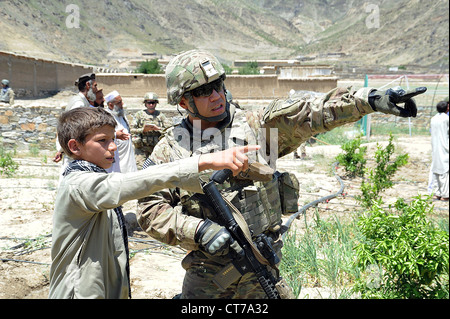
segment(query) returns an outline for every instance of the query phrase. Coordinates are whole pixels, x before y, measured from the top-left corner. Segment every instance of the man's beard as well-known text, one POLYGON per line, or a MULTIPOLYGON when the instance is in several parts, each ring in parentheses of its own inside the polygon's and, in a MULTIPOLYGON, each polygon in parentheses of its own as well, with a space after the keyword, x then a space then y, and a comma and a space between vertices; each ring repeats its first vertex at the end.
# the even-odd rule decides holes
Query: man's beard
POLYGON ((115 104, 113 110, 111 110, 112 113, 118 117, 124 117, 124 109, 119 107, 116 105, 115 104))
POLYGON ((92 102, 94 102, 96 99, 96 95, 93 91, 93 88, 92 87, 88 90, 87 95, 87 99, 92 102))

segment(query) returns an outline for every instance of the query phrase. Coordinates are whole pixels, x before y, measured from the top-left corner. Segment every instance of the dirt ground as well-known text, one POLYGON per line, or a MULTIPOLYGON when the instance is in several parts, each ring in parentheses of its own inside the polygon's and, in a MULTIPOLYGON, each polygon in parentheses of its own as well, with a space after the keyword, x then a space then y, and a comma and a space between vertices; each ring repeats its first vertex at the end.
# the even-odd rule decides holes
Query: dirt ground
MULTIPOLYGON (((52 223, 52 215, 60 166, 51 161, 52 154, 40 154, 36 157, 20 156, 14 159, 19 163, 18 173, 12 178, 0 178, 0 299, 30 299, 47 298, 49 287, 50 254, 52 223)), ((135 230, 130 234, 130 250, 132 254, 130 265, 132 294, 133 298, 171 298, 181 292, 184 271, 181 266, 181 260, 186 252, 179 248, 163 245, 153 240, 135 225, 135 230)), ((294 159, 292 154, 278 160, 278 168, 294 171, 300 180, 301 190, 299 206, 338 191, 340 186, 333 174, 329 164, 340 151, 340 147, 316 143, 306 147, 308 158, 304 160, 294 159)), ((409 165, 400 169, 395 178, 396 184, 382 196, 387 203, 394 202, 397 197, 402 197, 407 200, 419 194, 426 194, 431 160, 430 136, 407 136, 396 139, 395 143, 397 152, 410 154, 409 165)), ((319 213, 323 216, 339 215, 347 216, 359 208, 353 196, 359 193, 360 180, 345 179, 345 196, 340 196, 326 203, 319 204, 319 213)), ((448 217, 449 202, 434 202, 436 214, 448 217)), ((136 208, 136 201, 125 204, 124 212, 132 222, 136 208)), ((372 137, 369 144, 369 154, 376 150, 377 139, 382 143, 387 143, 388 137, 372 137)), ((293 227, 303 228, 305 217, 294 221, 293 227)), ((309 209, 306 213, 306 221, 313 215, 314 209, 309 209)), ((344 176, 343 168, 338 168, 339 175, 344 176)))

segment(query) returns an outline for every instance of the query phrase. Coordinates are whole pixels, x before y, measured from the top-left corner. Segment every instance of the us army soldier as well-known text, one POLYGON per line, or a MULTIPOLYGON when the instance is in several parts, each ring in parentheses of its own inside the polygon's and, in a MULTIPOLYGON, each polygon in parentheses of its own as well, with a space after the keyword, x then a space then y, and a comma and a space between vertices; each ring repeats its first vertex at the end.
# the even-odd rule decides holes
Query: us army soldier
MULTIPOLYGON (((268 174, 243 174, 231 178, 223 186, 222 193, 231 205, 239 210, 249 227, 254 240, 264 233, 269 239, 281 260, 282 214, 297 211, 298 183, 292 175, 273 171, 276 159, 294 151, 311 136, 357 120, 375 111, 408 117, 416 115, 416 106, 411 97, 422 92, 380 91, 370 88, 355 90, 351 88, 336 88, 321 97, 299 97, 271 102, 264 110, 252 112, 238 110, 226 100, 225 71, 218 59, 206 51, 192 50, 180 54, 172 59, 166 69, 166 78, 168 102, 173 105, 180 105, 188 114, 179 124, 171 128, 156 146, 150 158, 155 164, 164 163, 199 154, 257 141, 261 148, 254 158, 255 163, 265 167, 261 172, 273 172, 268 174), (404 103, 404 107, 396 106, 398 102, 404 103), (266 154, 276 152, 275 158, 266 154)), ((266 298, 265 294, 253 273, 238 274, 226 285, 218 285, 217 274, 231 264, 235 242, 230 241, 230 233, 219 224, 215 213, 204 199, 204 195, 177 188, 168 189, 139 200, 138 220, 142 228, 153 238, 171 245, 180 245, 191 252, 181 262, 186 272, 180 298, 266 298)), ((204 176, 200 178, 206 181, 209 176, 204 176)))
POLYGON ((152 152, 155 146, 166 129, 172 126, 172 122, 162 113, 156 109, 159 100, 157 94, 151 92, 145 93, 143 104, 144 102, 145 109, 137 112, 132 122, 131 129, 132 138, 134 143, 136 162, 140 170, 145 160, 152 152))
POLYGON ((9 103, 10 105, 14 105, 14 100, 15 94, 11 87, 8 85, 10 84, 9 80, 5 79, 4 78, 1 82, 2 88, 0 92, 0 102, 9 103))

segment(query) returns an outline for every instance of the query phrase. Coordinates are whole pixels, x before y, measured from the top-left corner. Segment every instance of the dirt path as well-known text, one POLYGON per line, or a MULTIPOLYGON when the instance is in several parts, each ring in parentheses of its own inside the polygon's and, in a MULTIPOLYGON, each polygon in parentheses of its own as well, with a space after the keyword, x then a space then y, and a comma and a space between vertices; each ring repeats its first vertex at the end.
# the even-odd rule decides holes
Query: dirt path
MULTIPOLYGON (((20 169, 14 178, 0 178, 0 258, 7 261, 0 261, 0 298, 10 299, 23 298, 48 298, 50 253, 52 222, 52 214, 59 171, 59 166, 51 162, 51 153, 46 156, 41 154, 37 157, 16 158, 20 169)), ((184 271, 179 263, 186 252, 176 247, 169 247, 158 243, 138 229, 130 237, 132 290, 133 298, 170 298, 181 292, 184 271)), ((340 185, 330 172, 329 163, 340 151, 340 146, 315 145, 307 148, 308 160, 296 160, 290 155, 278 160, 279 168, 294 171, 300 180, 301 188, 300 206, 316 199, 337 191, 340 185)), ((396 148, 400 152, 410 154, 410 163, 398 172, 395 179, 396 183, 392 189, 387 191, 384 197, 386 202, 394 201, 399 196, 407 200, 419 194, 427 194, 427 189, 431 150, 430 137, 406 137, 397 139, 396 148)), ((319 213, 325 216, 335 214, 345 216, 357 210, 358 206, 353 196, 358 194, 359 180, 345 180, 345 197, 340 196, 327 203, 319 204, 319 213)), ((435 202, 435 213, 448 217, 449 203, 435 202)), ((125 204, 124 213, 135 213, 136 201, 125 204)), ((376 139, 369 144, 369 153, 376 149, 376 139)), ((293 227, 302 227, 303 219, 294 221, 293 227)), ((314 210, 308 210, 306 217, 310 218, 314 210)))

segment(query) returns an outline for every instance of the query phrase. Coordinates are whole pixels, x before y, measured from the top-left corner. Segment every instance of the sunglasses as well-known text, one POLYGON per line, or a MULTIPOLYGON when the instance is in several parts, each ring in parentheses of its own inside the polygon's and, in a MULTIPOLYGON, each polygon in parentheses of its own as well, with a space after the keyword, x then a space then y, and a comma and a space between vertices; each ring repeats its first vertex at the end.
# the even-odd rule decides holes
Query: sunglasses
POLYGON ((146 104, 156 104, 159 102, 155 101, 145 101, 146 104))
POLYGON ((198 97, 206 97, 210 96, 213 92, 214 90, 217 92, 221 92, 222 89, 223 91, 223 81, 221 78, 210 83, 201 86, 191 91, 193 96, 198 97))

